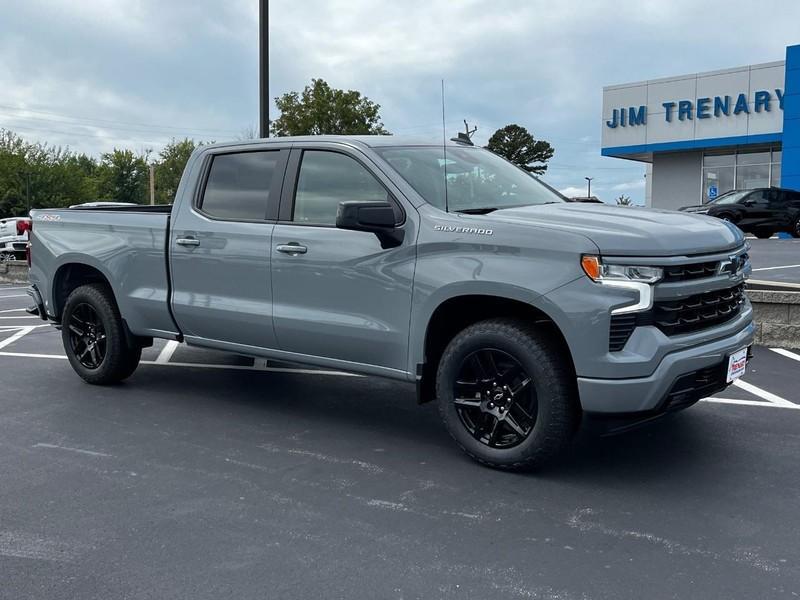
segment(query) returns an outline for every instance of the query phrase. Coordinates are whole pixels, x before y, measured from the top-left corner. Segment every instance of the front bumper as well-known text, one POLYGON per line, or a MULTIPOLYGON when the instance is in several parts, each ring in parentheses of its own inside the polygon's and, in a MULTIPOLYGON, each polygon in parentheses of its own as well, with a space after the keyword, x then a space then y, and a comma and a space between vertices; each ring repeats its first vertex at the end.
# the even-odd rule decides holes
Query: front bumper
POLYGON ((714 369, 721 368, 728 355, 753 344, 755 327, 751 319, 737 332, 723 338, 672 352, 664 356, 653 373, 646 377, 609 379, 578 377, 578 386, 582 408, 587 413, 621 414, 640 413, 658 413, 670 410, 671 401, 686 405, 728 386, 723 376, 719 385, 714 384, 707 386, 698 385, 696 394, 692 395, 691 391, 678 398, 673 396, 688 384, 684 376, 697 372, 713 373, 714 369))

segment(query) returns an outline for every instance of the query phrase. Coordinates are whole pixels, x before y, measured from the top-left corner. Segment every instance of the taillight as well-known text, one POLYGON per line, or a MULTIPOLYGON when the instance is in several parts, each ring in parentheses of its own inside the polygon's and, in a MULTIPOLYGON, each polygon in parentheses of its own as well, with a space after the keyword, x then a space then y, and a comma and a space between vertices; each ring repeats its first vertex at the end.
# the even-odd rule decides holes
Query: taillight
MULTIPOLYGON (((26 229, 29 233, 28 237, 29 239, 26 245, 26 256, 27 264, 30 270, 31 264, 31 246, 33 225, 33 221, 25 221, 26 225, 26 229)), ((18 232, 19 230, 19 225, 20 221, 17 222, 18 232)))
POLYGON ((21 219, 16 221, 16 225, 17 235, 19 236, 23 235, 27 231, 32 231, 32 221, 25 219, 21 219))

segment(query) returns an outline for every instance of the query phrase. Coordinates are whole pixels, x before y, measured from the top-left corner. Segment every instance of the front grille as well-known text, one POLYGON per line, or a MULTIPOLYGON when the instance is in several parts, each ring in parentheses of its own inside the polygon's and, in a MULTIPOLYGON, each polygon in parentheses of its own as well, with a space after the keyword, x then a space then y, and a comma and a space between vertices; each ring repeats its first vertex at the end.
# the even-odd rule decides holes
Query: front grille
POLYGON ((677 335, 695 332, 727 322, 739 314, 744 300, 744 286, 740 285, 732 288, 699 294, 678 300, 655 302, 651 311, 611 316, 609 333, 609 352, 617 352, 623 349, 637 326, 655 326, 667 336, 677 335))
POLYGON ((722 390, 727 386, 726 379, 725 362, 716 365, 697 370, 679 377, 670 389, 661 406, 662 411, 677 411, 692 405, 701 399, 722 390))
POLYGON ((699 294, 677 300, 655 302, 653 309, 653 322, 664 334, 669 336, 690 333, 721 324, 734 318, 740 312, 744 299, 744 284, 731 288, 699 294))
POLYGON ((709 262, 670 266, 664 268, 663 282, 675 282, 693 280, 712 276, 716 275, 719 265, 719 261, 711 261, 709 262))

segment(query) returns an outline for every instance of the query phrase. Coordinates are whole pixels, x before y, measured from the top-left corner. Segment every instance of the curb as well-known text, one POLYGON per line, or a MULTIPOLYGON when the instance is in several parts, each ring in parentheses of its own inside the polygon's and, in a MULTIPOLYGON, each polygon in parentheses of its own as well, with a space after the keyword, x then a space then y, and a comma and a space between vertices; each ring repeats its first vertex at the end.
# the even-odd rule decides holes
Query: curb
POLYGON ((0 263, 0 283, 28 283, 28 264, 24 261, 11 261, 0 263))
POLYGON ((746 293, 753 306, 756 329, 755 343, 762 345, 773 347, 800 349, 800 291, 766 290, 755 290, 747 289, 746 293))

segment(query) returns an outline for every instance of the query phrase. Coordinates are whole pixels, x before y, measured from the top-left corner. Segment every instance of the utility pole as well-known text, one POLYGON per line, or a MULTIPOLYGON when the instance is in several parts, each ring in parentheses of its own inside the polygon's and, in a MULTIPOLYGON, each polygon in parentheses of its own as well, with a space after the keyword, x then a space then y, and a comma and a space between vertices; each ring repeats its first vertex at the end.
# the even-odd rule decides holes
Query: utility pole
POLYGON ((258 129, 260 138, 265 138, 269 137, 269 28, 269 19, 268 0, 258 0, 259 4, 259 125, 258 129))
POLYGON ((152 163, 149 166, 149 181, 150 201, 150 205, 155 205, 155 167, 152 163))
POLYGON ((585 177, 586 180, 588 185, 587 190, 587 199, 588 201, 591 197, 591 182, 593 178, 594 177, 585 177))

